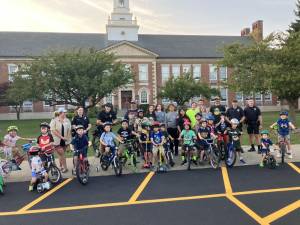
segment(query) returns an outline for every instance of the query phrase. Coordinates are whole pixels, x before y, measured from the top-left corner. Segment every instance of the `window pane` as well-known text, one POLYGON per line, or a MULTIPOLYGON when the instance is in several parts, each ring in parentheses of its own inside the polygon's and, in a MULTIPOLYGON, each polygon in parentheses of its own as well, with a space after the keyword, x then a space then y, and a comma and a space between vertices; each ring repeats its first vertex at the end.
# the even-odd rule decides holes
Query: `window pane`
POLYGON ((241 92, 237 92, 236 95, 236 97, 235 97, 237 101, 243 101, 243 94, 241 92))
POLYGON ((227 101, 227 89, 225 88, 220 88, 220 92, 222 101, 227 101))
POLYGON ((220 79, 222 80, 226 80, 227 78, 227 67, 220 67, 220 79))
POLYGON ((212 80, 217 80, 217 73, 216 66, 211 64, 209 66, 209 79, 212 80))
POLYGON ((13 76, 12 75, 18 71, 18 66, 14 64, 8 64, 8 73, 9 79, 8 77, 9 81, 13 82, 11 81, 13 81, 13 76))
POLYGON ((262 96, 259 92, 258 94, 255 94, 255 100, 257 101, 261 101, 262 100, 262 96))
POLYGON ((114 103, 112 101, 112 94, 110 94, 106 96, 106 103, 112 103, 110 104, 114 103))
POLYGON ((143 104, 147 104, 148 102, 148 94, 146 90, 142 90, 140 94, 140 103, 143 104))
POLYGON ((169 65, 162 65, 162 80, 163 82, 168 80, 169 78, 170 70, 169 65))
POLYGON ((191 71, 191 65, 186 64, 184 65, 183 66, 183 73, 190 73, 191 71))
POLYGON ((147 81, 148 79, 148 64, 139 64, 139 80, 143 81, 147 81))
POLYGON ((200 79, 201 77, 201 65, 194 65, 193 68, 193 75, 194 79, 200 79))
POLYGON ((266 101, 271 101, 272 100, 272 96, 271 93, 268 93, 264 95, 265 102, 266 101))
POLYGON ((172 67, 172 71, 174 78, 176 78, 180 76, 180 65, 173 65, 172 67))

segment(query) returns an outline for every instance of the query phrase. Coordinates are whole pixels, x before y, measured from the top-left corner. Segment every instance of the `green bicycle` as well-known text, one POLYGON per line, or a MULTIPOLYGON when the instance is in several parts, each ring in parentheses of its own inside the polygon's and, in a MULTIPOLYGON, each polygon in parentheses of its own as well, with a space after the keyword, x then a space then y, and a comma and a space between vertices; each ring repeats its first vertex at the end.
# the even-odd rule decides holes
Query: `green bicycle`
POLYGON ((130 165, 130 167, 133 172, 137 172, 137 153, 133 145, 135 140, 127 140, 125 143, 126 148, 125 149, 121 158, 122 163, 124 166, 129 165, 130 165))

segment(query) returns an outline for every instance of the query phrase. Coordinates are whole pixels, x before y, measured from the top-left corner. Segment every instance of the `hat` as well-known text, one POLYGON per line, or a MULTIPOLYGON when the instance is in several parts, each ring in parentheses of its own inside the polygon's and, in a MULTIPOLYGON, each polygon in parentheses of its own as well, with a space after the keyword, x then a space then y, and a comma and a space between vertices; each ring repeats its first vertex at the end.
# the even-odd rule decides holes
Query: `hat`
POLYGON ((67 111, 65 108, 61 107, 59 109, 58 107, 57 113, 66 113, 67 111))
POLYGON ((84 126, 80 125, 76 126, 75 128, 76 132, 78 129, 83 129, 84 131, 84 126))
POLYGON ((46 122, 42 122, 40 125, 40 127, 48 127, 46 128, 50 129, 50 125, 46 122))
POLYGON ((110 122, 105 122, 103 125, 104 129, 106 126, 112 126, 112 123, 110 122))

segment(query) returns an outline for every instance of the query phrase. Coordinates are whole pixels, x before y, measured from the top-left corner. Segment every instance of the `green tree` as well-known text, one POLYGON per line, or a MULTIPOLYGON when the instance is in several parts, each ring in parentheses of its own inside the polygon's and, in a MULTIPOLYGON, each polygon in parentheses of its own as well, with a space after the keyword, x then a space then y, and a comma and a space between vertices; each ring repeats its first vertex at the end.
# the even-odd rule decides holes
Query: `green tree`
POLYGON ((163 87, 158 95, 158 97, 163 98, 169 98, 167 99, 177 102, 178 106, 182 106, 192 98, 194 97, 201 96, 208 98, 209 98, 213 95, 216 95, 220 93, 217 89, 211 88, 206 84, 201 82, 199 79, 199 81, 195 80, 191 74, 185 74, 176 78, 172 77, 167 81, 166 82, 164 87, 163 87))
POLYGON ((288 32, 291 33, 296 32, 300 32, 300 0, 297 0, 296 7, 297 7, 295 11, 294 12, 296 16, 297 17, 295 22, 292 22, 289 28, 288 32))
POLYGON ((89 101, 89 105, 86 108, 94 107, 103 98, 118 88, 131 82, 132 78, 131 72, 117 59, 115 55, 106 53, 92 49, 76 49, 71 51, 55 52, 51 52, 44 56, 37 58, 29 63, 22 67, 20 73, 29 75, 32 80, 33 96, 40 100, 46 100, 53 105, 64 104, 68 104, 76 106, 85 106, 86 101, 89 101))

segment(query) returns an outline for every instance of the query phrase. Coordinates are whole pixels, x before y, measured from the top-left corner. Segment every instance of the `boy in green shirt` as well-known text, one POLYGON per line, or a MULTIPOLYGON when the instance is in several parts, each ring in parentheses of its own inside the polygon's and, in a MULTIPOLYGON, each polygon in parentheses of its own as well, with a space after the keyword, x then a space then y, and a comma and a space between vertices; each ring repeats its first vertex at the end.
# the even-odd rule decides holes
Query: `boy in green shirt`
POLYGON ((191 124, 188 122, 187 121, 184 125, 184 129, 181 133, 179 139, 180 141, 183 137, 182 157, 182 164, 180 165, 184 165, 187 161, 186 160, 186 152, 188 149, 188 148, 192 147, 193 150, 192 155, 192 159, 195 164, 197 164, 196 161, 197 159, 194 150, 193 145, 194 147, 194 140, 196 140, 196 135, 194 131, 192 130, 191 129, 191 124))

